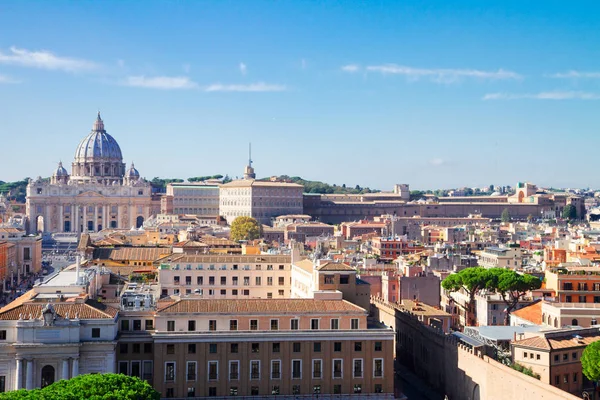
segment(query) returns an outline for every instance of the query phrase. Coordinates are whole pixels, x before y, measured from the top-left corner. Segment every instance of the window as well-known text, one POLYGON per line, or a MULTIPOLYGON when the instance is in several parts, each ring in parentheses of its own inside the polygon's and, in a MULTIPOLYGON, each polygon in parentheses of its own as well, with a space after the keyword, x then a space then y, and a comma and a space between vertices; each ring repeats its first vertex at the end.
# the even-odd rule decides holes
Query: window
POLYGON ((217 352, 217 344, 215 343, 210 343, 209 346, 209 353, 214 354, 218 353, 217 352))
POLYGON ((537 360, 540 360, 541 358, 540 354, 537 354, 536 357, 537 360))
POLYGON ((152 351, 152 343, 144 343, 144 353, 152 353, 153 349, 152 351))
POLYGON ((145 330, 151 330, 155 329, 153 327, 153 321, 151 320, 145 320, 145 330))
POLYGON ((221 289, 220 292, 221 295, 226 295, 226 289, 221 289))
POLYGON ((280 296, 284 296, 284 290, 278 290, 278 295, 280 296))
POLYGON ((243 285, 245 286, 249 286, 250 284, 250 277, 244 277, 243 280, 243 285))
POLYGON ((209 331, 216 331, 217 329, 217 321, 215 320, 209 320, 209 331))
POLYGON ((129 331, 129 320, 121 320, 121 330, 124 331, 129 331))
POLYGON ((167 388, 166 391, 166 398, 174 398, 174 388, 167 388))
POLYGON ((273 295, 272 292, 267 292, 267 299, 272 299, 273 295))
POLYGON ((238 286, 238 277, 233 277, 232 280, 232 285, 234 286, 238 286))
POLYGON ((353 318, 352 320, 351 318, 351 329, 355 330, 359 329, 359 320, 357 318, 353 318))
POLYGON ((167 321, 167 331, 171 332, 175 331, 175 321, 167 321))
POLYGON ((129 375, 128 368, 128 362, 126 361, 119 361, 118 373, 121 374, 125 375, 129 375))
POLYGON ((238 321, 236 320, 230 320, 230 330, 233 331, 237 331, 238 329, 238 321))
POLYGON ((356 378, 362 378, 363 376, 363 360, 361 359, 354 359, 353 362, 353 377, 356 378))
MULTIPOLYGON (((92 338, 99 338, 100 336, 100 328, 92 328, 92 330, 91 334, 92 338)), ((5 331, 0 331, 0 340, 6 340, 6 331, 4 330, 5 331)))
POLYGON ((383 359, 379 358, 380 359, 374 359, 373 364, 373 376, 376 378, 382 378, 383 376, 383 359))
POLYGON ((526 352, 524 352, 523 355, 524 358, 527 358, 528 357, 528 353, 526 352))
POLYGON ((209 361, 208 364, 208 380, 210 381, 214 381, 218 380, 218 361, 209 361))
POLYGON ((259 353, 260 349, 260 343, 252 343, 251 346, 251 352, 254 353, 259 353))
POLYGON ((140 331, 141 329, 141 320, 133 320, 133 330, 136 331, 140 331))
POLYGON ((301 343, 299 342, 293 342, 293 352, 297 353, 301 352, 301 343))
POLYGON ((578 374, 576 371, 574 374, 573 372, 572 382, 575 383, 578 381, 578 374))
POLYGON ((256 277, 255 280, 255 285, 257 286, 261 286, 261 277, 256 277))
POLYGON ((554 361, 557 362, 559 361, 559 355, 557 354, 558 355, 554 355, 554 361))
POLYGON ((278 280, 278 284, 279 286, 283 286, 285 283, 285 278, 283 277, 279 277, 278 280))
POLYGON ((349 276, 347 275, 340 275, 340 284, 348 284, 349 282, 349 276))
POLYGON ((333 393, 336 394, 341 394, 341 385, 339 384, 335 384, 333 387, 333 393))
POLYGON ((334 342, 334 351, 337 352, 341 352, 342 350, 342 342, 334 342))
POLYGON ((167 348, 167 354, 175 354, 175 345, 173 344, 167 344, 166 350, 167 348))
POLYGON ((272 352, 275 353, 279 353, 280 351, 280 343, 278 342, 274 342, 276 343, 272 343, 272 352))
POLYGON ((260 380, 260 361, 258 360, 252 360, 250 363, 250 379, 253 380, 260 380))
POLYGON ((321 351, 321 342, 314 342, 313 345, 313 352, 318 353, 322 352, 321 351))
POLYGON ((319 328, 319 319, 311 319, 311 329, 314 330, 318 330, 319 328))
POLYGON ((255 396, 259 395, 259 387, 257 386, 251 386, 250 394, 253 396, 255 396))
POLYGON ((564 360, 562 361, 567 361, 568 359, 568 353, 564 353, 562 359, 564 360))
POLYGON ((195 396, 195 388, 193 387, 188 387, 187 397, 190 398, 196 397, 195 396))
POLYGON ((271 394, 274 395, 279 395, 280 393, 280 389, 279 385, 276 385, 272 386, 271 394))
POLYGON ((300 393, 300 385, 293 385, 292 388, 292 394, 295 395, 299 395, 300 393))
POLYGON ((333 362, 333 368, 332 366, 333 372, 333 377, 334 379, 343 378, 343 360, 341 359, 334 359, 333 362))
POLYGON ((186 376, 187 381, 195 381, 196 379, 196 362, 187 362, 187 378, 186 376))
POLYGON ((133 343, 132 348, 132 353, 137 354, 139 354, 141 351, 141 344, 139 343, 133 343))
POLYGON ((128 344, 126 343, 121 343, 120 346, 120 354, 127 354, 128 352, 128 344))
POLYGON ((196 354, 196 344, 188 344, 188 354, 196 354))
POLYGON ((338 330, 339 328, 339 319, 331 319, 330 324, 330 329, 334 330, 338 330))
POLYGON ((359 394, 362 393, 362 385, 360 384, 354 384, 354 392, 355 394, 359 394))
POLYGON ((318 359, 314 359, 316 360, 313 360, 313 371, 312 369, 313 375, 313 379, 321 379, 322 377, 322 360, 318 359))
POLYGON ((230 361, 229 364, 229 379, 232 380, 238 380, 239 378, 239 361, 230 361))
POLYGON ((281 377, 281 361, 279 360, 272 360, 271 363, 271 379, 280 379, 281 377))
POLYGON ((334 284, 334 276, 332 275, 325 275, 324 280, 324 284, 334 284))
POLYGON ((169 382, 173 382, 175 379, 175 372, 176 366, 175 362, 167 362, 165 365, 165 381, 169 382))
POLYGON ((578 355, 578 353, 577 352, 573 352, 572 355, 572 359, 575 360, 577 359, 578 355))
POLYGON ((243 295, 245 296, 249 296, 249 291, 250 290, 246 289, 244 290, 243 291, 243 295))
POLYGON ((239 344, 237 343, 231 343, 230 346, 230 352, 236 354, 234 353, 238 353, 239 349, 239 344))
POLYGON ((362 352, 362 342, 355 342, 354 345, 354 351, 360 352, 361 350, 362 352))
POLYGON ((563 383, 567 384, 569 380, 569 378, 568 380, 569 376, 568 374, 564 374, 563 379, 563 383))
POLYGON ((226 285, 226 279, 227 281, 226 277, 221 277, 220 280, 220 284, 224 286, 226 285))
POLYGON ((273 330, 278 330, 279 325, 279 321, 276 319, 271 319, 270 324, 270 329, 273 330))
POLYGON ((196 321, 194 320, 189 320, 188 323, 188 331, 195 331, 196 329, 196 321))
POLYGON ((292 379, 301 379, 302 377, 302 360, 294 359, 296 360, 292 360, 292 379))
POLYGON ((290 329, 293 330, 298 330, 299 328, 299 320, 297 319, 291 319, 290 322, 290 329))
POLYGON ((198 276, 197 279, 197 285, 203 285, 203 276, 198 276))
POLYGON ((382 384, 375 384, 374 387, 374 393, 383 393, 383 388, 382 384))
POLYGON ((267 277, 267 284, 268 286, 272 286, 273 284, 273 278, 271 277, 267 277))
POLYGON ((253 319, 251 320, 250 321, 250 330, 254 331, 258 330, 258 320, 254 319, 253 319))
POLYGON ((215 387, 209 387, 209 397, 216 397, 217 395, 217 388, 215 387))
POLYGON ((382 342, 378 341, 377 340, 374 344, 374 351, 378 352, 382 351, 382 342))
POLYGON ((179 285, 180 283, 180 277, 178 276, 174 276, 173 279, 174 279, 174 283, 175 285, 179 285))
POLYGON ((559 385, 560 383, 560 377, 561 376, 557 375, 555 377, 555 385, 559 385))

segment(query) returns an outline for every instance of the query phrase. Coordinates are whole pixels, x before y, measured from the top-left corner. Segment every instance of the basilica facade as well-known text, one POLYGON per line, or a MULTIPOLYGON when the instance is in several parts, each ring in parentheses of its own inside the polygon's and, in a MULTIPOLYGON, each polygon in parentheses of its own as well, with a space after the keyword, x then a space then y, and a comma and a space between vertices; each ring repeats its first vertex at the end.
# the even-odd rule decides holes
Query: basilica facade
POLYGON ((91 132, 81 141, 77 147, 70 175, 60 162, 49 181, 39 178, 30 180, 27 189, 26 211, 29 233, 42 232, 48 233, 65 232, 97 232, 105 228, 118 229, 139 228, 147 218, 160 212, 160 199, 152 195, 151 185, 142 178, 132 163, 129 169, 126 168, 119 145, 113 137, 106 132, 103 121, 99 112, 91 132))

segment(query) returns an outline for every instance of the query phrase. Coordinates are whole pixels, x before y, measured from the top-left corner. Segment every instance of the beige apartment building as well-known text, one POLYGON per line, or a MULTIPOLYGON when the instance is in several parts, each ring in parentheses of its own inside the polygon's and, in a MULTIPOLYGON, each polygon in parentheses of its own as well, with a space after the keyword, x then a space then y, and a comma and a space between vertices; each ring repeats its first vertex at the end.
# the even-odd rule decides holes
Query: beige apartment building
POLYGON ((180 295, 194 295, 200 298, 209 299, 282 299, 291 297, 291 255, 197 255, 187 254, 177 255, 173 254, 167 261, 159 265, 158 279, 161 296, 180 295))
POLYGON ((513 362, 518 363, 532 369, 534 373, 539 374, 541 382, 555 386, 567 392, 577 395, 581 395, 583 389, 593 385, 583 376, 580 358, 587 344, 600 340, 600 330, 596 328, 588 328, 586 329, 561 329, 536 333, 535 336, 512 342, 512 350, 513 362))
POLYGON ((152 383, 164 398, 228 396, 262 396, 279 395, 289 399, 304 395, 334 395, 342 397, 393 399, 393 348, 394 332, 388 328, 372 328, 367 326, 367 311, 344 300, 289 299, 283 300, 207 300, 188 297, 158 309, 155 314, 155 330, 145 334, 121 333, 120 349, 128 352, 118 354, 118 371, 133 373, 141 377, 144 361, 152 361, 152 383), (130 354, 134 347, 137 355, 130 354))
POLYGON ((502 268, 516 269, 522 267, 522 253, 520 248, 513 248, 492 246, 486 248, 478 254, 479 264, 486 268, 493 268, 497 267, 502 268))
MULTIPOLYGON (((172 198, 164 201, 172 204, 172 214, 186 214, 216 217, 219 215, 219 185, 201 182, 197 183, 169 183, 166 188, 166 196, 172 198)), ((168 209, 162 210, 160 211, 166 213, 168 209)))

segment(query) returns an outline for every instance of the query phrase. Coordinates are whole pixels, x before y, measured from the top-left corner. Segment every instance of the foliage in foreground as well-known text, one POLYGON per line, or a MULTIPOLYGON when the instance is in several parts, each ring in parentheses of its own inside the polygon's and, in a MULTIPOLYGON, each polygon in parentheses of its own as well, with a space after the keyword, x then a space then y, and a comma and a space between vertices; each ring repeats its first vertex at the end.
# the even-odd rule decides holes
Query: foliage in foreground
POLYGON ((233 241, 248 240, 252 240, 260 238, 262 234, 262 225, 255 219, 251 217, 244 216, 240 216, 235 219, 231 225, 230 238, 233 241))
POLYGON ((600 341, 596 341, 586 346, 580 359, 582 366, 582 371, 585 376, 592 382, 597 382, 600 378, 600 341))
POLYGON ((532 372, 534 371, 530 368, 517 363, 514 364, 510 367, 526 375, 530 376, 539 380, 541 378, 539 374, 532 372))
POLYGON ((82 399, 91 400, 160 400, 160 394, 146 382, 134 377, 127 376, 120 374, 88 374, 76 377, 69 380, 61 380, 42 389, 27 390, 23 389, 18 391, 9 392, 0 394, 0 400, 78 400, 82 399))

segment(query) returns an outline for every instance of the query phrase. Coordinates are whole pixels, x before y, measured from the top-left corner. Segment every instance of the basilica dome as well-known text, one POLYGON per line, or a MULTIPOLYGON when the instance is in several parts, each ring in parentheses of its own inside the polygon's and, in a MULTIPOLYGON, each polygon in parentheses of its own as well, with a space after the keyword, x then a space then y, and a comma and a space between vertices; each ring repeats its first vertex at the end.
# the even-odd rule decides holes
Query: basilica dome
POLYGON ((79 144, 75 153, 75 162, 105 161, 112 162, 121 162, 123 157, 119 146, 115 139, 105 131, 103 122, 99 112, 92 130, 79 144))

